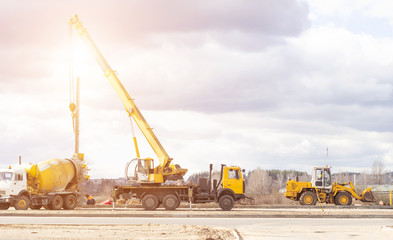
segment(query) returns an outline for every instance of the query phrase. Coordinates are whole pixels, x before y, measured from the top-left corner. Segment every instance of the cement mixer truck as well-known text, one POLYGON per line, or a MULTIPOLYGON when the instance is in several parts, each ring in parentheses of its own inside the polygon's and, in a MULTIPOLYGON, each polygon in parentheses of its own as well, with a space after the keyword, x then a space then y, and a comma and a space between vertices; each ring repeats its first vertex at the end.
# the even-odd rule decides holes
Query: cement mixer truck
POLYGON ((77 153, 70 159, 52 159, 24 167, 20 165, 12 168, 0 170, 0 210, 5 210, 12 206, 17 210, 26 210, 30 207, 32 209, 39 209, 43 207, 53 210, 58 210, 62 208, 68 210, 74 209, 77 203, 79 188, 79 184, 83 181, 88 179, 86 164, 83 159, 83 154, 77 153))

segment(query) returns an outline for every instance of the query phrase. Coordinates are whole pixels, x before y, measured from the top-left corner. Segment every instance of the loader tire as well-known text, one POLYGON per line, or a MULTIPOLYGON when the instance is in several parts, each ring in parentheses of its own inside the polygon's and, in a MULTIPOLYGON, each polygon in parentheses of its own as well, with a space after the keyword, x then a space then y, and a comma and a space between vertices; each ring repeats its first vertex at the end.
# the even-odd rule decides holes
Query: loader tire
POLYGON ((165 209, 168 210, 175 210, 178 206, 180 201, 179 200, 176 195, 172 194, 167 194, 169 195, 165 195, 162 201, 162 203, 165 209))
POLYGON ((231 210, 234 206, 234 201, 233 197, 232 197, 228 195, 226 195, 222 196, 219 200, 219 205, 222 210, 227 211, 231 210))
POLYGON ((335 204, 338 205, 351 205, 352 203, 352 198, 351 194, 345 191, 341 191, 343 192, 339 192, 335 197, 335 204))
POLYGON ((62 208, 63 204, 63 198, 59 195, 55 195, 57 196, 54 196, 51 202, 47 205, 50 210, 60 210, 62 208))
POLYGON ((30 207, 30 203, 31 203, 29 198, 25 196, 20 196, 17 200, 14 205, 14 208, 17 210, 26 210, 30 207))
POLYGON ((305 191, 307 192, 302 193, 299 199, 301 205, 315 205, 317 201, 317 197, 315 193, 316 192, 309 191, 305 191))
POLYGON ((75 196, 75 195, 70 194, 72 195, 66 195, 63 199, 63 208, 66 210, 72 210, 76 207, 77 201, 77 200, 75 196))
POLYGON ((145 210, 154 210, 158 207, 159 203, 159 201, 157 197, 153 194, 146 194, 142 199, 142 206, 143 206, 145 210))
POLYGON ((8 203, 0 203, 0 210, 7 210, 10 206, 10 204, 8 203))

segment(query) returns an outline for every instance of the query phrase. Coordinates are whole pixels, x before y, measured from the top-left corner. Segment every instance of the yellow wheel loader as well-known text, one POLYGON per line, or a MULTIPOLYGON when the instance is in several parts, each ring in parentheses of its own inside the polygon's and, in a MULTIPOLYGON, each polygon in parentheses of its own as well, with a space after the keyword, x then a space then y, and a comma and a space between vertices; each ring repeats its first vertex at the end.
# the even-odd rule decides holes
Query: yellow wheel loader
POLYGON ((286 189, 285 196, 292 200, 299 201, 301 205, 315 205, 319 201, 322 203, 330 203, 338 205, 352 205, 352 197, 363 202, 373 202, 375 199, 371 191, 372 187, 366 189, 359 195, 358 195, 352 182, 346 183, 340 183, 334 182, 332 184, 330 167, 325 167, 314 167, 313 169, 311 182, 300 182, 296 180, 289 180, 286 185, 286 189))

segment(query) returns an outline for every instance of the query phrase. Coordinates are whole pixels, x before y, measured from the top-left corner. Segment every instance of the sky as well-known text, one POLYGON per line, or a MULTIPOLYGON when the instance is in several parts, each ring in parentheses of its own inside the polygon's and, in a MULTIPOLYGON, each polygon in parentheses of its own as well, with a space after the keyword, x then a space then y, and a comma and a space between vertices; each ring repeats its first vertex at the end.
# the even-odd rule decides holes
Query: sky
MULTIPOLYGON (((386 0, 326 1, 322 0, 200 1, 177 0, 161 1, 48 1, 2 1, 0 12, 0 166, 17 163, 19 155, 24 163, 34 163, 53 158, 70 158, 74 150, 74 136, 69 105, 70 101, 69 58, 70 54, 68 20, 73 14, 77 15, 131 96, 175 164, 188 169, 189 174, 208 170, 208 164, 213 163, 217 169, 223 164, 240 166, 248 171, 257 168, 308 171, 314 166, 332 165, 333 172, 346 171, 368 172, 375 161, 382 161, 389 171, 393 170, 393 15, 393 2, 386 0)), ((123 178, 126 163, 136 157, 129 120, 121 102, 92 56, 74 32, 73 40, 75 75, 81 78, 80 152, 84 153, 92 178, 123 178)), ((156 157, 141 133, 136 133, 142 157, 156 157)))

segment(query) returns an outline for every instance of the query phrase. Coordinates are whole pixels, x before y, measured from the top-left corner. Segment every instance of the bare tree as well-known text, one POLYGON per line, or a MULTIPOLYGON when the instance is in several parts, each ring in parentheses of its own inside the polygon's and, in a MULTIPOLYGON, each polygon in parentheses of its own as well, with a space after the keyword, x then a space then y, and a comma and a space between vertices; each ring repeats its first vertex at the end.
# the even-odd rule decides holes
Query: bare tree
POLYGON ((378 160, 374 161, 372 168, 373 184, 377 184, 380 185, 385 183, 384 172, 385 174, 385 166, 383 161, 379 161, 378 160))
POLYGON ((261 194, 266 194, 271 193, 273 180, 272 179, 269 175, 267 171, 259 168, 257 168, 250 173, 248 177, 248 183, 246 189, 246 190, 251 196, 255 196, 261 194))

